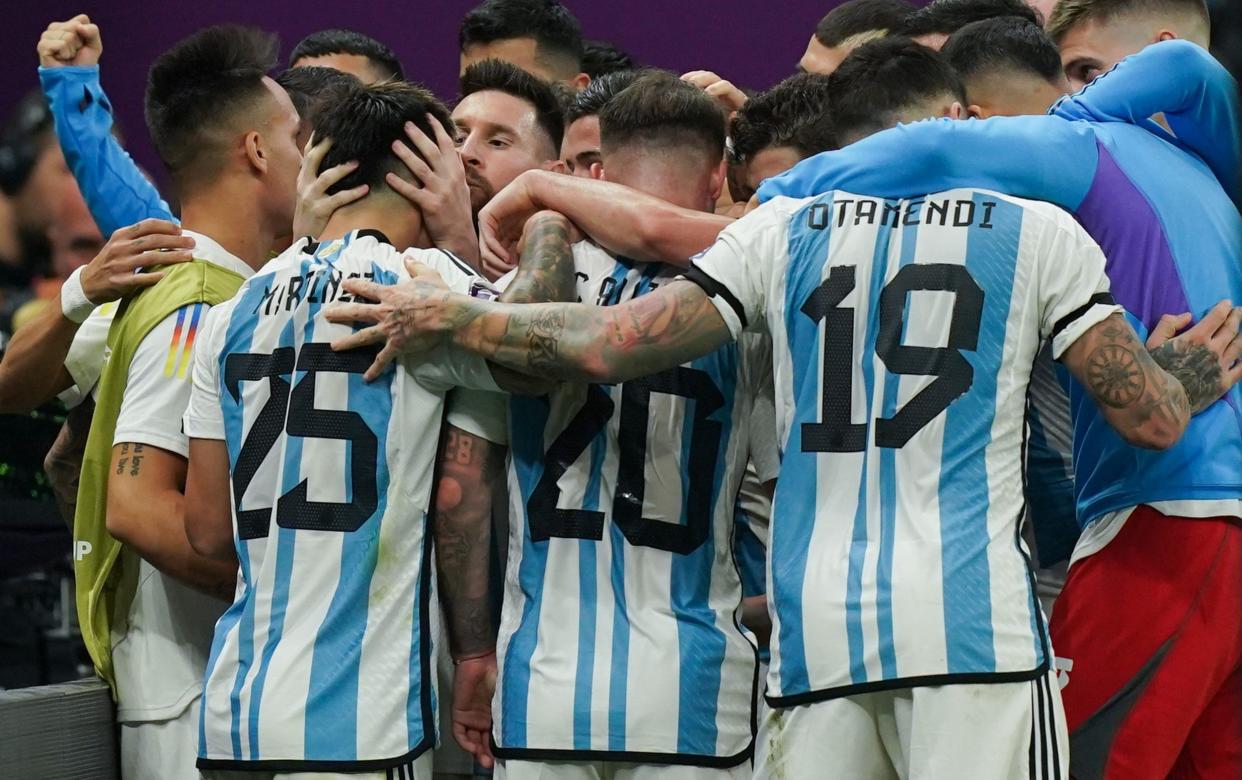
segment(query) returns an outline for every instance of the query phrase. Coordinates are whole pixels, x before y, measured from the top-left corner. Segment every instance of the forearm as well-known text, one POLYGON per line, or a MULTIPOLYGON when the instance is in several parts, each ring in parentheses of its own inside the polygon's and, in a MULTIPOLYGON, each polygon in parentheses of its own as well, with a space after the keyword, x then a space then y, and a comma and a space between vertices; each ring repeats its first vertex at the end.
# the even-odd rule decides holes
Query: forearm
POLYGON ((670 368, 708 353, 730 339, 729 331, 705 293, 691 282, 678 281, 619 306, 599 307, 577 304, 504 304, 480 301, 464 296, 450 296, 448 316, 441 326, 452 333, 453 342, 496 363, 532 375, 579 382, 598 383, 620 382, 670 368))
POLYGON ((507 303, 563 302, 575 300, 576 276, 572 248, 569 239, 569 224, 564 216, 551 212, 539 212, 528 221, 525 232, 525 243, 520 262, 513 279, 499 298, 507 303))
POLYGON ((663 200, 615 183, 549 173, 531 178, 531 197, 542 207, 563 214, 581 230, 610 252, 643 262, 661 262, 688 267, 688 259, 711 245, 722 230, 734 221, 729 218, 676 206, 663 200))
POLYGON ((450 648, 454 658, 477 656, 495 648, 495 638, 492 629, 489 580, 490 566, 489 551, 491 535, 491 481, 501 473, 505 454, 504 448, 449 425, 441 455, 441 473, 437 487, 433 531, 441 598, 445 613, 450 648))
POLYGON ((0 362, 0 413, 20 413, 27 412, 49 401, 69 386, 72 381, 63 364, 79 326, 63 315, 59 293, 35 319, 14 334, 0 362))

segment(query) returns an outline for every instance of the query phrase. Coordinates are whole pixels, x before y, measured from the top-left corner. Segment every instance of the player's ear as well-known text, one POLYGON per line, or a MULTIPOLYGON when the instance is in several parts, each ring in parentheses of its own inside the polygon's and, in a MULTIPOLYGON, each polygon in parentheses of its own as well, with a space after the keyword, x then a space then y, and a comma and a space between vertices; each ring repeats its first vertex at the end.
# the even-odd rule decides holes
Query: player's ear
POLYGON ((1157 32, 1153 43, 1177 39, 1178 37, 1174 31, 1166 29, 1162 29, 1157 32))
POLYGON ((956 120, 965 118, 966 112, 961 103, 955 100, 945 111, 944 116, 956 120))
POLYGON ((547 170, 548 170, 554 173, 563 174, 568 174, 569 172, 563 160, 558 160, 548 165, 547 170))
POLYGON ((965 113, 967 117, 974 118, 985 119, 992 115, 990 111, 976 104, 971 104, 965 108, 965 113))
POLYGON ((256 131, 251 130, 243 138, 243 150, 249 164, 254 171, 260 174, 265 174, 268 169, 268 160, 264 142, 262 136, 256 131))
POLYGON ((591 82, 591 78, 586 72, 580 72, 569 82, 568 86, 572 89, 579 92, 588 86, 591 82))
POLYGON ((709 183, 711 199, 713 203, 719 199, 725 185, 727 173, 727 163, 723 157, 713 173, 709 183))
POLYGON ((607 180, 607 179, 602 162, 593 162, 590 167, 589 170, 591 178, 597 180, 607 180))

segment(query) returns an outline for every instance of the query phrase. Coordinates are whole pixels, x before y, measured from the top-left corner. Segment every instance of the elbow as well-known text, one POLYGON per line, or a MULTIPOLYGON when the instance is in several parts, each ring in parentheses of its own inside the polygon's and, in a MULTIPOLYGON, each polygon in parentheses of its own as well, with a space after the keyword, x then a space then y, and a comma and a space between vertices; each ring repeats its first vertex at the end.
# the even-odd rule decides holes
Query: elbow
POLYGON ((229 534, 213 533, 209 528, 209 523, 201 522, 188 511, 185 520, 185 531, 188 543, 193 551, 203 557, 216 560, 226 560, 231 558, 234 554, 231 526, 229 534))
POLYGON ((128 545, 132 545, 135 538, 136 524, 128 513, 117 507, 109 504, 106 515, 106 528, 109 534, 119 542, 128 545))
POLYGON ((1168 450, 1177 444, 1184 432, 1186 426, 1184 419, 1181 426, 1170 424, 1148 424, 1124 431, 1119 434, 1130 446, 1156 451, 1168 450))

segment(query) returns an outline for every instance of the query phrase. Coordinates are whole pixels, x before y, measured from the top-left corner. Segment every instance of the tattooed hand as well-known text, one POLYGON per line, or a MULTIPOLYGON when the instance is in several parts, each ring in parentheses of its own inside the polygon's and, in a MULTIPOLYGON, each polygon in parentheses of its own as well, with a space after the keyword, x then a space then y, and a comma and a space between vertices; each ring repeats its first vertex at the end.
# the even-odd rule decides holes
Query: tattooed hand
POLYGON ((328 321, 342 323, 375 323, 331 344, 337 352, 384 342, 384 346, 365 375, 367 382, 376 379, 396 357, 402 354, 416 354, 426 352, 444 343, 446 335, 460 324, 452 318, 461 314, 456 298, 470 301, 468 297, 454 294, 435 270, 420 263, 407 259, 406 266, 411 278, 397 285, 383 285, 361 279, 346 280, 342 287, 353 295, 376 303, 342 303, 330 307, 323 312, 328 321))
POLYGON ((1179 335, 1174 335, 1191 322, 1191 314, 1165 315, 1153 329, 1147 343, 1154 362, 1184 385, 1192 414, 1203 411, 1242 379, 1242 336, 1238 333, 1242 320, 1242 307, 1234 308, 1229 301, 1221 301, 1200 322, 1179 335))

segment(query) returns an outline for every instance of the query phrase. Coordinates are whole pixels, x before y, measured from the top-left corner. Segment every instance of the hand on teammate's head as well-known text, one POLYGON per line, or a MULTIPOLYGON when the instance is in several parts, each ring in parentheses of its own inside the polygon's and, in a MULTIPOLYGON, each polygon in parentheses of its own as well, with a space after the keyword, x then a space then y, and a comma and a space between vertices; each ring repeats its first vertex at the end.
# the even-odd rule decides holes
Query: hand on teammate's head
POLYGON ((328 190, 358 168, 358 161, 348 161, 321 171, 320 167, 333 143, 331 138, 317 139, 312 135, 305 147, 302 165, 297 178, 297 196, 292 233, 295 238, 305 236, 318 237, 332 215, 336 210, 365 196, 369 191, 369 186, 364 184, 329 195, 328 190))
POLYGON ((703 90, 707 94, 713 98, 730 114, 740 109, 748 100, 747 95, 731 82, 722 78, 713 72, 704 70, 698 70, 685 73, 679 78, 703 90))
POLYGON ((177 224, 162 219, 148 219, 115 231, 96 257, 85 266, 81 278, 83 291, 88 299, 96 305, 130 296, 163 279, 164 272, 147 272, 142 269, 190 262, 195 244, 194 239, 184 235, 177 224))
POLYGON ((440 122, 428 114, 428 122, 435 135, 434 140, 412 122, 406 122, 404 128, 409 144, 393 141, 392 150, 414 177, 414 182, 389 171, 384 178, 388 186, 411 202, 420 210, 428 233, 437 246, 454 252, 473 265, 476 261, 477 243, 475 238, 469 189, 463 160, 456 150, 453 138, 440 122))
POLYGON ((40 67, 91 66, 98 64, 102 51, 102 43, 99 27, 92 23, 86 14, 80 14, 67 21, 51 23, 42 35, 37 45, 40 67))

